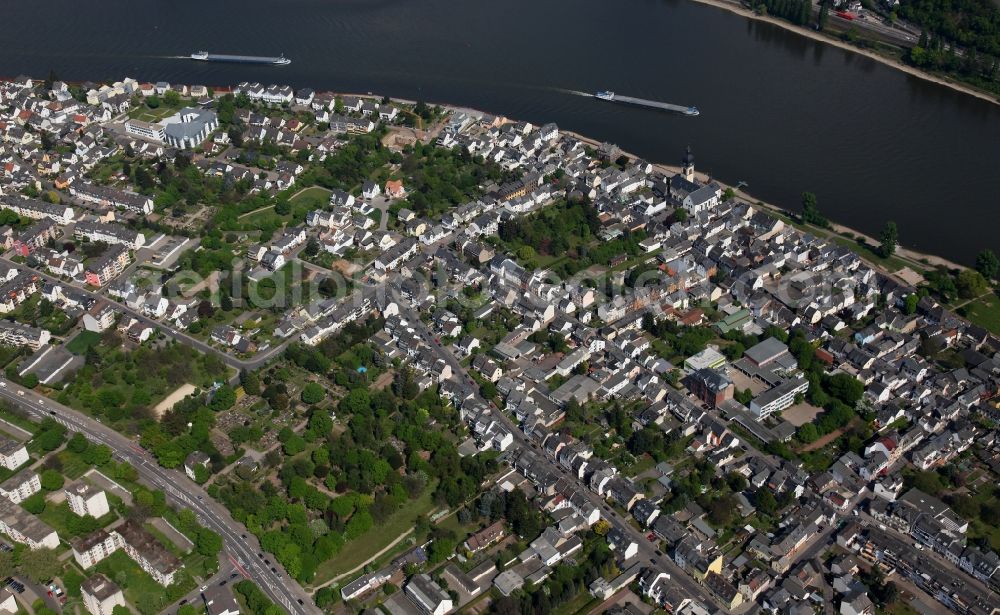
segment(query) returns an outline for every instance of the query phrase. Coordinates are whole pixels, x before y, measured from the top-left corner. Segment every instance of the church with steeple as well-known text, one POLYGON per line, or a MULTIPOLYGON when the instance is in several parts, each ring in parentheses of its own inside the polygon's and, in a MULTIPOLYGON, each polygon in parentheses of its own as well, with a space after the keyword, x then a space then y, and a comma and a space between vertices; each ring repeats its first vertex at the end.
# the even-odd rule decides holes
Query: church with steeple
POLYGON ((695 182, 695 174, 694 157, 690 146, 688 146, 682 159, 681 174, 688 182, 695 182))

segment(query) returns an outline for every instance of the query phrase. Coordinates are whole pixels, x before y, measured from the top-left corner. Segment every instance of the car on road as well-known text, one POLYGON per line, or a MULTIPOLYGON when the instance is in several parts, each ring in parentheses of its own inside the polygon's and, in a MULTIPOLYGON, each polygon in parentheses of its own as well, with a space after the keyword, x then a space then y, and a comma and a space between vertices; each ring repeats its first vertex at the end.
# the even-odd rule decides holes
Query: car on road
POLYGON ((656 537, 655 533, 649 533, 646 537, 647 540, 651 542, 655 542, 656 541, 656 537))
POLYGON ((229 579, 234 579, 239 576, 239 573, 235 572, 234 572, 230 575, 229 579))
POLYGON ((188 599, 187 598, 180 600, 179 605, 181 605, 182 606, 188 603, 188 599))
POLYGON ((20 390, 18 391, 17 392, 18 396, 24 397, 24 392, 20 390))
POLYGON ((5 388, 7 387, 7 383, 4 381, 0 381, 0 388, 5 388))

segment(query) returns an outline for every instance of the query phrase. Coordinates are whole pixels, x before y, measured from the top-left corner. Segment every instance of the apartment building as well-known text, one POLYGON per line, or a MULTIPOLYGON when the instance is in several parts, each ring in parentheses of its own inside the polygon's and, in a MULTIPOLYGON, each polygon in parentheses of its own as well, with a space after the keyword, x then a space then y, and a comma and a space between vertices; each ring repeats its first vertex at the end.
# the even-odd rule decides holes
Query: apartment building
POLYGON ((93 286, 103 286, 122 273, 127 266, 130 259, 128 249, 122 245, 113 245, 102 255, 87 266, 85 273, 87 283, 93 286))
POLYGON ((98 573, 84 581, 80 586, 81 594, 86 608, 92 615, 111 615, 116 606, 126 607, 126 603, 121 589, 103 574, 98 573))
POLYGON ((108 501, 104 491, 88 483, 82 482, 77 482, 65 487, 65 494, 71 511, 80 516, 88 516, 99 518, 110 512, 108 501))
POLYGON ((0 344, 15 346, 26 346, 34 350, 36 350, 50 341, 51 335, 48 330, 33 327, 16 322, 2 320, 0 323, 0 344))

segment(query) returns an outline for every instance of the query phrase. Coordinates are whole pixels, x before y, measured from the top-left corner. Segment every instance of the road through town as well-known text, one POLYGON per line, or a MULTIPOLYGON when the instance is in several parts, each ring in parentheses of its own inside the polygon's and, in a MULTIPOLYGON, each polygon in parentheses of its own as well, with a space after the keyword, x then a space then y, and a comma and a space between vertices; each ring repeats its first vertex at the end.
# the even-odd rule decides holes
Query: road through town
POLYGON ((255 537, 233 518, 222 504, 214 501, 182 472, 160 467, 136 442, 91 418, 13 383, 0 388, 0 399, 37 419, 51 417, 71 431, 81 433, 93 442, 108 445, 117 459, 135 467, 141 479, 155 489, 163 490, 172 506, 193 510, 202 524, 222 536, 225 548, 238 571, 253 581, 277 604, 290 613, 319 613, 307 593, 281 570, 280 565, 265 558, 255 537))

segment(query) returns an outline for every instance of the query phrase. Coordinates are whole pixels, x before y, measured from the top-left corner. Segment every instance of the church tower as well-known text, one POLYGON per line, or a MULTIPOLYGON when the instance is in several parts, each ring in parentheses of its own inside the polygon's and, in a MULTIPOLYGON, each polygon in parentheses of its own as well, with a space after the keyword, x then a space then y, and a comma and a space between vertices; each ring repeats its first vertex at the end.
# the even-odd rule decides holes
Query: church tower
POLYGON ((694 158, 690 146, 688 146, 682 160, 681 174, 687 181, 694 182, 695 180, 695 175, 694 158))

